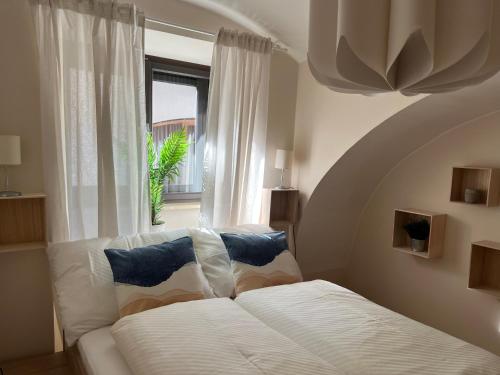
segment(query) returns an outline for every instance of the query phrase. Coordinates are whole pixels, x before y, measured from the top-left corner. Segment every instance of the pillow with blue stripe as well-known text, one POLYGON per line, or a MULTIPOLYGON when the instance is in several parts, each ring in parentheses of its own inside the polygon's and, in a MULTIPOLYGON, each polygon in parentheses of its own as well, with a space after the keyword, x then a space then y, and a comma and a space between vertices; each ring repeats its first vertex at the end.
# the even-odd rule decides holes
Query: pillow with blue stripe
POLYGON ((214 296, 200 266, 197 262, 191 237, 183 237, 176 240, 128 250, 116 249, 108 249, 104 250, 112 269, 119 312, 121 317, 154 308, 174 303, 214 297, 214 296))
POLYGON ((295 259, 288 249, 288 245, 285 232, 275 232, 264 234, 237 234, 223 233, 220 235, 227 249, 231 262, 231 266, 235 282, 235 289, 237 295, 245 291, 260 288, 278 285, 295 283, 303 280, 299 267, 295 259))

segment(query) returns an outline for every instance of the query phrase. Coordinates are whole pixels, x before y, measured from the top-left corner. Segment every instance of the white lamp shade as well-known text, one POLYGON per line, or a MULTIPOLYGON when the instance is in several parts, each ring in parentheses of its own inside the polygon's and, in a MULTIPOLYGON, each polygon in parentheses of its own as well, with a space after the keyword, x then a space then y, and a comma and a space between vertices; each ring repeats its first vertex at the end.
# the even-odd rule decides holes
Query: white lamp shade
POLYGON ((450 1, 394 0, 373 0, 363 1, 341 0, 310 1, 308 60, 312 75, 321 83, 338 92, 369 94, 398 90, 407 95, 447 92, 483 82, 500 71, 500 2, 496 0, 454 0, 450 1))
POLYGON ((0 165, 21 165, 21 157, 20 136, 0 135, 0 165))
POLYGON ((280 169, 290 169, 292 158, 292 152, 288 150, 278 149, 276 151, 275 164, 275 168, 280 169))

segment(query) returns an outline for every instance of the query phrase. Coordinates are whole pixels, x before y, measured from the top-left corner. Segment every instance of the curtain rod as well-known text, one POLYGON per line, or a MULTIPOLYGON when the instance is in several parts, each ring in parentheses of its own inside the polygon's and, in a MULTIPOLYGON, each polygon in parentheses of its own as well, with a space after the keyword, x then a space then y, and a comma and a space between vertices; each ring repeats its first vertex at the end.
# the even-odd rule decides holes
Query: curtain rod
MULTIPOLYGON (((196 29, 167 22, 151 18, 146 18, 146 21, 153 23, 159 24, 173 28, 185 31, 191 32, 210 37, 214 38, 216 37, 216 33, 214 33, 198 29, 196 29)), ((278 50, 283 52, 287 52, 288 50, 289 49, 283 47, 277 43, 272 41, 273 49, 278 50)))
POLYGON ((207 36, 214 37, 217 35, 214 33, 210 32, 191 28, 175 24, 151 18, 146 18, 146 21, 159 24, 170 27, 182 30, 204 35, 207 36))

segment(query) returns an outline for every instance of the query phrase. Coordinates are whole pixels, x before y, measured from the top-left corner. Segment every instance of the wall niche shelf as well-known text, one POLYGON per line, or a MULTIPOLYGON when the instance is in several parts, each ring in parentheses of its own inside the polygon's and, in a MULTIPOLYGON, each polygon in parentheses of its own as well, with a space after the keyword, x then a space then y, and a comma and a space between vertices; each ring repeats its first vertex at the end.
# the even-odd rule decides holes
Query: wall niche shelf
POLYGON ((500 298, 500 243, 489 241, 480 241, 472 243, 470 265, 469 280, 468 287, 490 293, 500 298))
POLYGON ((446 215, 425 210, 415 209, 396 209, 394 215, 393 248, 401 252, 428 259, 441 257, 443 251, 444 238, 446 222, 446 215), (411 240, 403 227, 408 223, 416 221, 424 219, 428 221, 430 226, 430 233, 429 238, 426 244, 426 251, 422 252, 413 251, 411 248, 411 240))
POLYGON ((483 167, 453 167, 450 202, 460 202, 465 203, 465 188, 474 189, 480 192, 479 202, 477 204, 489 207, 498 206, 500 203, 500 169, 483 167))
POLYGON ((42 249, 46 248, 45 209, 45 194, 26 194, 21 196, 9 197, 0 197, 0 254, 5 253, 21 251, 28 251, 42 249))

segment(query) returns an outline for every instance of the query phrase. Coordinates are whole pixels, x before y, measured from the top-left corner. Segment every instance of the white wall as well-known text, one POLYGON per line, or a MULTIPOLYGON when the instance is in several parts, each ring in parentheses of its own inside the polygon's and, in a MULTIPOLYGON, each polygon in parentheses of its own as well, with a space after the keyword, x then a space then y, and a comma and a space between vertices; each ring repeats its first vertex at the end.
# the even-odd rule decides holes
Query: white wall
POLYGON ((476 290, 467 289, 470 248, 471 241, 486 240, 500 241, 500 207, 491 208, 449 202, 452 166, 472 165, 500 167, 500 112, 477 120, 448 133, 422 148, 401 162, 382 182, 373 195, 361 219, 348 272, 348 285, 368 298, 403 314, 488 349, 500 355, 500 304, 497 298, 476 290), (414 207, 448 214, 444 254, 441 259, 427 260, 392 250, 393 209, 414 207))
POLYGON ((315 188, 325 174, 340 157, 354 144, 372 129, 383 121, 410 104, 422 98, 422 96, 406 97, 398 93, 390 93, 382 95, 370 96, 337 93, 321 85, 315 80, 310 71, 307 63, 302 63, 299 67, 295 123, 295 155, 293 177, 293 183, 301 190, 302 199, 301 203, 304 207, 315 188))
POLYGON ((27 1, 11 0, 1 0, 0 5, 0 45, 2 49, 2 56, 0 60, 0 135, 21 135, 22 166, 12 167, 9 171, 12 189, 28 192, 38 192, 43 191, 42 166, 40 138, 41 134, 40 125, 39 86, 37 59, 33 22, 27 1))
MULTIPOLYGON (((271 63, 271 69, 268 123, 268 132, 264 181, 264 187, 268 188, 278 186, 280 182, 281 171, 274 168, 275 162, 275 153, 276 149, 282 149, 293 150, 294 140, 295 110, 297 90, 297 86, 298 64, 288 55, 282 52, 273 52, 271 63)), ((290 177, 290 170, 286 175, 289 180, 290 177)))
MULTIPOLYGON (((40 139, 41 135, 40 122, 39 81, 34 29, 28 2, 16 0, 1 0, 0 5, 0 44, 2 51, 0 62, 0 134, 17 135, 21 136, 22 165, 10 168, 9 172, 11 189, 25 192, 43 192, 43 176, 40 139)), ((53 329, 51 295, 48 273, 48 267, 45 249, 20 253, 0 253, 0 305, 0 361, 16 358, 50 353, 53 348, 53 329), (31 316, 36 310, 36 316, 31 316)))
MULTIPOLYGON (((299 67, 294 138, 294 162, 292 182, 300 191, 300 202, 302 214, 306 213, 308 203, 315 189, 333 165, 357 142, 379 124, 407 106, 423 98, 423 96, 406 97, 396 93, 374 96, 367 96, 337 93, 319 84, 312 75, 307 64, 302 62, 299 67)), ((302 270, 307 278, 325 278, 337 281, 343 279, 342 260, 350 240, 345 238, 345 243, 335 239, 335 242, 340 251, 336 251, 328 244, 331 240, 326 233, 319 236, 316 232, 327 225, 325 215, 320 215, 314 207, 308 211, 306 220, 300 222, 297 234, 297 252, 302 270)), ((326 195, 320 204, 322 208, 329 206, 326 195)))

